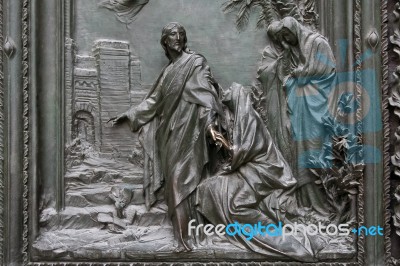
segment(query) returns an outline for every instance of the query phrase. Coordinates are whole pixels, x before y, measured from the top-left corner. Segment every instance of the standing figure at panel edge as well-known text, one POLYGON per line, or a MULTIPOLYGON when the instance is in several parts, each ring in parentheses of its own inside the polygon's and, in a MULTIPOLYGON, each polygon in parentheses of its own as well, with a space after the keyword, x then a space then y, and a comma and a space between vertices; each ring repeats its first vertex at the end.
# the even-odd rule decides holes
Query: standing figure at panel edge
POLYGON ((221 105, 218 98, 217 85, 213 79, 205 58, 188 50, 186 32, 183 26, 175 22, 166 25, 162 31, 161 44, 170 62, 163 70, 150 92, 142 103, 119 115, 110 119, 113 125, 128 119, 132 132, 141 129, 141 139, 145 152, 145 167, 144 186, 146 197, 146 202, 148 209, 156 200, 155 193, 164 184, 165 196, 168 207, 168 213, 173 225, 174 236, 178 243, 177 252, 190 251, 193 247, 194 239, 188 235, 188 222, 192 219, 199 219, 194 204, 194 195, 198 185, 207 172, 207 164, 209 160, 209 143, 206 135, 210 135, 216 142, 218 137, 223 137, 214 128, 219 115, 223 114, 221 105))
POLYGON ((292 17, 286 17, 279 21, 272 22, 268 28, 268 35, 272 43, 264 51, 262 64, 258 72, 258 81, 256 86, 263 92, 263 107, 267 125, 275 142, 297 178, 299 190, 298 197, 302 205, 311 208, 323 217, 328 217, 328 207, 325 195, 321 191, 315 184, 315 175, 309 170, 308 160, 321 152, 322 146, 328 136, 322 119, 329 115, 329 111, 336 103, 337 98, 335 89, 336 79, 335 57, 325 37, 308 29, 292 17))

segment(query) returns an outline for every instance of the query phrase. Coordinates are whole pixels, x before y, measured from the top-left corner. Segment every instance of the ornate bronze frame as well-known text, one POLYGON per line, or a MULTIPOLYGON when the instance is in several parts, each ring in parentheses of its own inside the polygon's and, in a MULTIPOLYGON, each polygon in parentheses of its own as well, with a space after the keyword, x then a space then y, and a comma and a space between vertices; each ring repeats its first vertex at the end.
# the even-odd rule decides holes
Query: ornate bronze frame
MULTIPOLYGON (((53 61, 55 68, 51 73, 51 85, 70 86, 70 77, 64 74, 64 68, 67 64, 69 48, 73 45, 69 36, 72 25, 69 18, 72 14, 71 1, 1 0, 0 5, 0 80, 0 261, 7 265, 139 265, 172 265, 177 263, 148 262, 144 263, 73 262, 45 262, 33 261, 30 255, 30 245, 37 234, 39 189, 38 180, 38 164, 43 163, 38 153, 39 139, 43 137, 39 135, 38 93, 44 89, 38 89, 39 64, 51 62, 49 58, 39 59, 41 48, 37 39, 44 36, 39 33, 43 28, 57 34, 46 37, 48 41, 55 41, 62 45, 52 51, 60 60, 53 61)), ((399 123, 400 113, 399 71, 398 62, 400 53, 399 24, 400 2, 396 0, 354 0, 354 43, 357 67, 356 80, 360 100, 362 79, 361 71, 365 63, 360 59, 364 50, 379 45, 382 53, 368 63, 369 67, 382 69, 380 79, 382 98, 383 136, 382 145, 383 163, 365 171, 363 185, 360 189, 358 214, 361 225, 375 223, 385 225, 385 239, 367 239, 361 236, 358 242, 357 260, 347 262, 322 262, 308 265, 398 265, 391 247, 400 245, 392 242, 395 238, 391 217, 396 203, 392 201, 393 186, 400 173, 399 153, 400 149, 399 123), (375 32, 380 39, 374 40, 370 33, 375 32), (368 205, 375 201, 375 206, 368 205), (374 190, 366 189, 374 186, 374 190)), ((273 262, 255 262, 239 263, 209 262, 205 265, 299 265, 299 263, 273 262)), ((60 111, 57 148, 63 151, 63 111, 60 111)), ((63 173, 62 152, 56 152, 58 163, 56 167, 59 174, 63 173)), ((59 209, 62 205, 62 195, 58 192, 59 209)), ((188 265, 203 265, 196 262, 181 262, 188 265)))

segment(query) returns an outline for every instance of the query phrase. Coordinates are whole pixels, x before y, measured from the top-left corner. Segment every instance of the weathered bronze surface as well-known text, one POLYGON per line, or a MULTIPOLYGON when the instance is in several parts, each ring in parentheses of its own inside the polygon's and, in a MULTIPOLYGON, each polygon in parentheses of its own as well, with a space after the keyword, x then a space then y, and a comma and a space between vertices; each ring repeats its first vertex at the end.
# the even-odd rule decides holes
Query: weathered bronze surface
POLYGON ((400 2, 396 0, 334 0, 150 0, 2 0, 0 5, 0 261, 5 265, 49 265, 54 264, 99 265, 180 263, 185 264, 227 263, 278 265, 400 265, 400 216, 399 109, 400 2), (283 236, 275 235, 249 235, 250 226, 240 234, 220 236, 207 234, 207 229, 220 226, 279 224, 300 226, 317 225, 334 228, 344 224, 354 231, 345 235, 314 233, 283 236))

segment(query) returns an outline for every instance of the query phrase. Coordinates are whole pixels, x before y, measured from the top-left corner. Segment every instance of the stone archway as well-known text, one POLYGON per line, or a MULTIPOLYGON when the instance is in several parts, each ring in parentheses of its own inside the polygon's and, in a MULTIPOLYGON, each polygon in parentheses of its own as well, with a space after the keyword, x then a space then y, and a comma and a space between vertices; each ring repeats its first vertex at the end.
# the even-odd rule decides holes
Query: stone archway
POLYGON ((75 113, 73 121, 73 138, 79 138, 88 142, 93 145, 95 144, 95 134, 94 119, 93 115, 89 112, 85 110, 80 110, 75 113))

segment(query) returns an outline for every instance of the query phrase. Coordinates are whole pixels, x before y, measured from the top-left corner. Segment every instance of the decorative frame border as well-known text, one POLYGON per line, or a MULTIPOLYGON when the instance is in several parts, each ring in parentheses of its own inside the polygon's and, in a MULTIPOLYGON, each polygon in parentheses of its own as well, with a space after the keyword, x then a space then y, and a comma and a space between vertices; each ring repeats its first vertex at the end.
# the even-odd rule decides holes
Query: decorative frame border
POLYGON ((382 69, 382 107, 383 129, 383 193, 384 215, 384 258, 385 264, 390 265, 391 255, 391 248, 390 233, 391 229, 390 220, 390 177, 391 173, 390 166, 390 157, 389 153, 390 143, 390 128, 389 119, 390 115, 389 110, 389 73, 388 36, 389 32, 388 19, 388 0, 382 0, 381 11, 381 47, 382 69))
MULTIPOLYGON (((23 219, 22 242, 22 260, 25 265, 84 265, 141 265, 145 266, 152 265, 186 265, 190 266, 205 265, 263 265, 267 266, 290 265, 303 265, 302 263, 278 262, 237 262, 233 263, 225 262, 214 263, 210 262, 187 262, 167 263, 157 262, 129 263, 117 262, 113 263, 105 262, 31 262, 29 255, 29 225, 31 217, 29 217, 29 194, 30 170, 29 157, 32 153, 30 146, 31 135, 30 112, 30 86, 29 65, 30 47, 29 43, 31 20, 30 14, 31 0, 22 0, 22 37, 22 63, 23 123, 23 136, 22 181, 23 185, 22 192, 23 219)), ((400 106, 394 105, 389 97, 389 86, 388 27, 388 0, 382 0, 381 11, 382 34, 381 39, 381 56, 383 65, 381 82, 382 90, 382 107, 384 127, 384 153, 383 157, 384 165, 384 196, 383 200, 384 208, 385 243, 385 263, 391 263, 390 220, 390 177, 391 173, 389 165, 390 161, 389 153, 390 137, 396 137, 396 132, 390 132, 389 119, 390 115, 400 116, 399 112, 400 106), (395 108, 392 115, 389 111, 389 104, 395 108)), ((5 262, 4 252, 5 248, 4 230, 7 220, 4 207, 8 206, 5 200, 6 191, 4 186, 6 178, 4 171, 5 167, 4 152, 5 138, 4 129, 7 122, 4 106, 6 87, 4 83, 3 60, 3 49, 4 37, 3 32, 4 24, 3 17, 5 0, 0 0, 0 125, 0 262, 5 262)), ((362 47, 361 20, 361 0, 355 0, 354 25, 355 39, 356 71, 357 91, 357 101, 361 101, 361 69, 362 65, 361 58, 362 47)), ((306 264, 312 266, 324 265, 328 266, 351 265, 364 265, 365 259, 365 241, 364 236, 359 236, 358 243, 357 262, 350 262, 346 263, 336 262, 328 263, 324 262, 306 264)), ((364 209, 364 190, 361 185, 358 197, 359 207, 358 215, 360 226, 364 223, 365 216, 364 209)), ((395 145, 396 151, 400 151, 400 140, 395 145)), ((392 94, 399 87, 393 87, 390 92, 392 94)), ((66 7, 65 14, 71 11, 66 7)), ((397 170, 400 171, 400 166, 395 165, 397 170)), ((358 132, 363 131, 359 127, 358 132)), ((361 117, 361 113, 356 116, 361 117)))
POLYGON ((22 78, 23 86, 22 84, 23 96, 23 242, 22 253, 24 265, 27 265, 29 261, 29 235, 28 225, 29 217, 28 209, 29 201, 29 188, 28 190, 29 182, 29 158, 30 152, 29 145, 30 135, 29 98, 30 94, 29 87, 29 48, 28 44, 29 36, 29 27, 30 23, 29 18, 29 0, 23 0, 22 7, 22 78))
MULTIPOLYGON (((357 136, 362 136, 363 129, 362 128, 362 123, 360 123, 362 119, 362 75, 361 77, 362 69, 362 38, 361 29, 362 21, 361 12, 362 8, 361 4, 361 0, 356 0, 355 4, 354 21, 354 42, 356 66, 355 71, 356 93, 356 101, 359 107, 356 113, 356 118, 358 123, 356 128, 357 136)), ((360 226, 364 225, 365 220, 364 205, 365 196, 364 193, 364 170, 360 180, 359 192, 357 196, 358 212, 357 214, 359 227, 360 226)), ((364 265, 365 257, 365 238, 362 233, 358 238, 358 244, 357 261, 359 265, 364 265)))
POLYGON ((3 2, 4 1, 0 0, 0 263, 4 261, 4 248, 5 250, 4 241, 4 231, 5 223, 4 219, 5 215, 5 206, 6 206, 4 198, 5 196, 5 186, 4 161, 4 126, 5 119, 4 108, 4 95, 5 89, 3 68, 4 64, 3 57, 3 49, 4 37, 3 32, 4 22, 3 18, 4 8, 3 2))
MULTIPOLYGON (((388 105, 392 106, 392 111, 388 113, 384 120, 385 124, 389 126, 389 118, 396 119, 397 125, 396 129, 388 129, 390 133, 384 144, 390 145, 390 139, 394 142, 393 152, 392 156, 388 158, 389 163, 393 166, 393 170, 388 172, 385 176, 385 196, 385 205, 386 209, 385 218, 385 222, 387 221, 388 230, 385 227, 385 236, 386 262, 389 265, 396 265, 396 259, 392 256, 391 247, 392 244, 390 231, 391 229, 391 223, 390 225, 392 211, 391 206, 391 196, 392 191, 391 186, 391 173, 395 176, 399 177, 400 172, 400 126, 398 125, 400 116, 400 71, 400 65, 396 64, 395 69, 389 70, 388 66, 389 60, 385 66, 387 73, 387 78, 392 77, 391 82, 387 81, 388 105)), ((394 53, 396 59, 400 60, 400 46, 399 42, 400 32, 400 0, 393 0, 394 8, 392 12, 394 19, 393 24, 386 20, 391 30, 392 35, 387 31, 386 42, 388 46, 389 40, 393 46, 392 50, 386 49, 386 56, 389 57, 389 52, 394 53)), ((389 147, 385 150, 389 153, 389 147)))
POLYGON ((311 266, 356 266, 361 265, 355 262, 349 263, 344 263, 336 262, 328 263, 324 262, 316 263, 287 262, 135 262, 131 263, 127 262, 45 262, 43 263, 34 263, 29 265, 36 266, 95 266, 158 266, 300 266, 304 265, 311 266))

